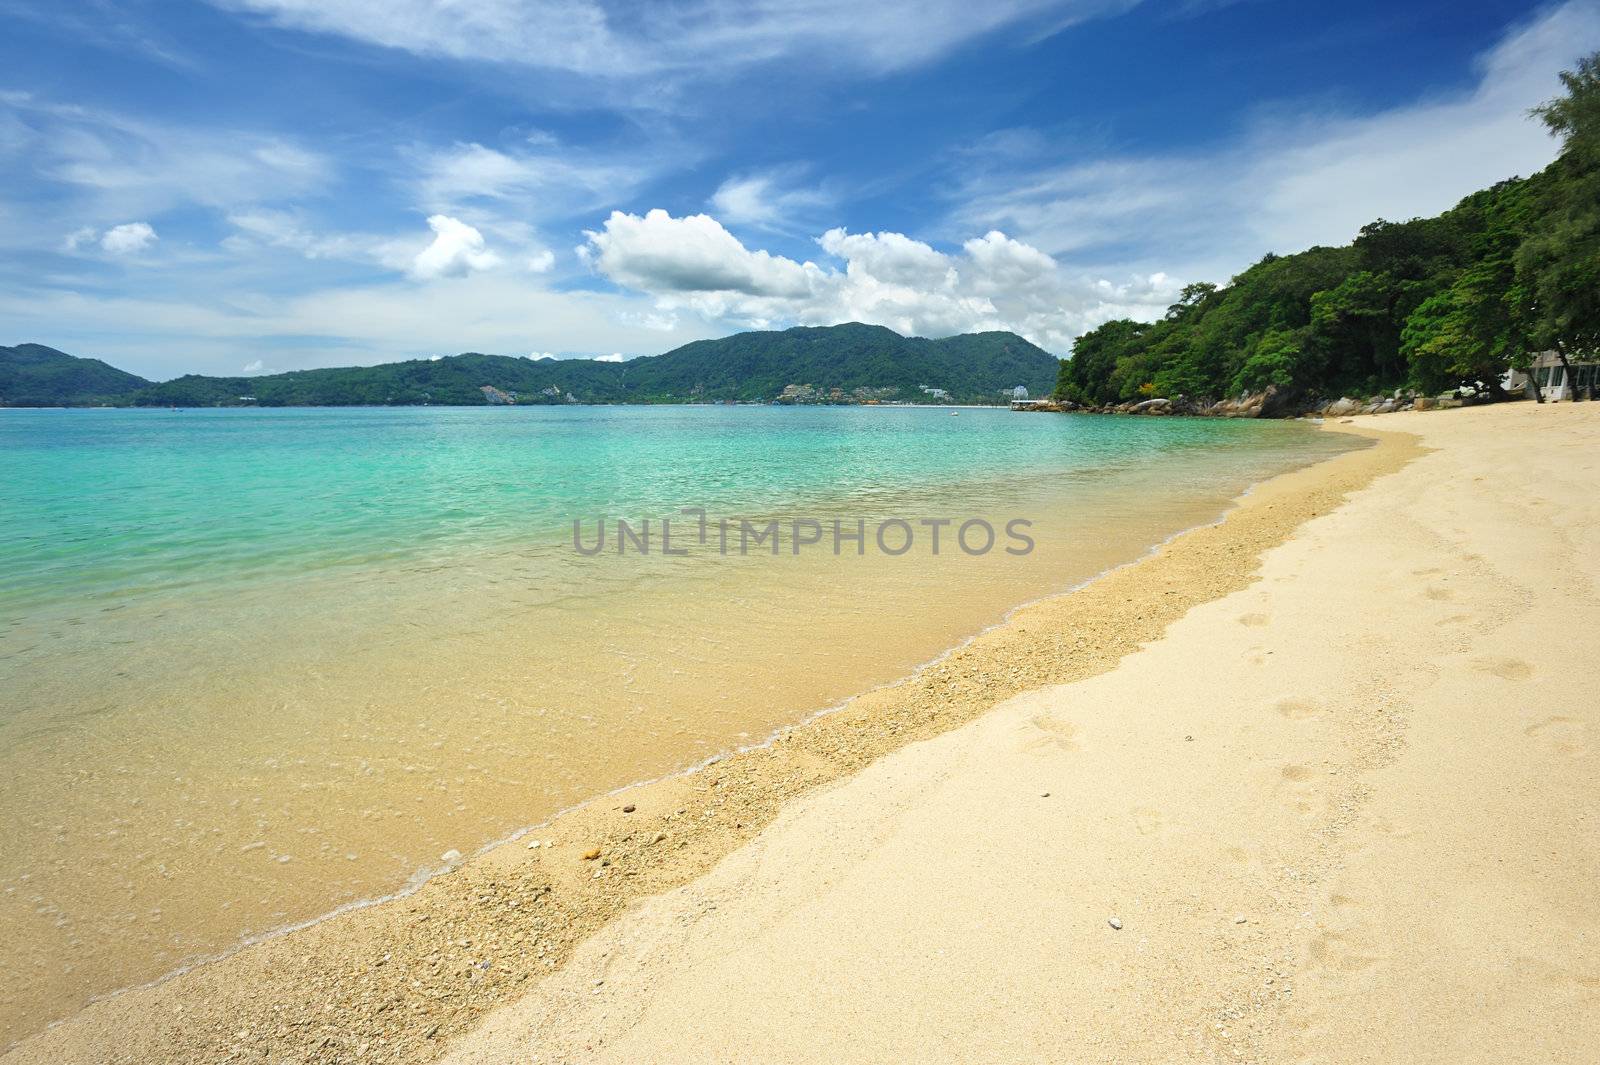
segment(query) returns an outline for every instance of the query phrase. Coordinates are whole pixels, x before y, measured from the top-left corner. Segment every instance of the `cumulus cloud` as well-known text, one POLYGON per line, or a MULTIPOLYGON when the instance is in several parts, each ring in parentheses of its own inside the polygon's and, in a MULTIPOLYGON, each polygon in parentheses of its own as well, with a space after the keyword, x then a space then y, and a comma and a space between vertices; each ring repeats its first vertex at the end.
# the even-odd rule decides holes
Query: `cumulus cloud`
POLYGON ((1079 333, 1115 316, 1154 317, 1174 300, 1179 284, 1161 273, 1118 280, 1071 275, 1042 251, 994 231, 967 242, 956 255, 897 233, 855 233, 833 228, 818 238, 819 247, 843 267, 804 262, 748 248, 709 215, 674 217, 661 209, 641 216, 615 212, 578 252, 600 273, 619 284, 654 296, 658 313, 689 311, 705 320, 735 327, 764 328, 792 324, 822 325, 855 320, 884 325, 908 335, 940 336, 976 330, 1013 330, 1051 350, 1066 351, 1079 333))
POLYGON ((242 367, 241 372, 246 375, 251 375, 261 373, 265 368, 263 360, 257 359, 247 363, 242 367))
POLYGON ((555 256, 552 251, 545 249, 537 252, 528 258, 526 265, 528 270, 535 273, 547 273, 552 269, 555 263, 555 256))
POLYGON ((433 241, 414 258, 409 270, 413 278, 423 280, 465 275, 473 272, 491 269, 499 263, 499 257, 487 248, 482 234, 474 227, 446 215, 431 215, 427 221, 435 235, 433 241))
POLYGON ((1557 146, 1527 111, 1561 90, 1555 73, 1600 46, 1600 8, 1588 1, 1548 8, 1510 34, 1477 61, 1478 82, 1469 89, 1378 112, 1357 115, 1324 109, 1274 110, 1238 139, 1194 153, 1079 159, 1061 163, 1052 137, 1032 131, 1003 131, 972 147, 946 228, 953 233, 998 227, 1043 250, 1087 262, 1154 263, 1184 276, 1224 279, 1267 252, 1289 253, 1317 244, 1345 243, 1375 217, 1398 219, 1439 213, 1469 193, 1514 175, 1536 172, 1554 157, 1557 146))
POLYGON ((592 361, 598 362, 615 363, 620 363, 625 361, 625 357, 620 353, 611 353, 613 354, 595 356, 592 361))
POLYGON ((153 227, 145 222, 131 222, 114 226, 102 232, 93 227, 82 227, 68 235, 64 243, 67 251, 77 251, 89 245, 96 245, 107 254, 119 256, 135 255, 147 249, 159 239, 153 227))
POLYGON ((747 296, 804 299, 821 273, 818 266, 747 249, 713 217, 702 214, 676 218, 657 208, 642 217, 614 210, 600 231, 586 231, 588 242, 577 250, 580 256, 609 278, 621 284, 647 292, 735 293, 747 296))

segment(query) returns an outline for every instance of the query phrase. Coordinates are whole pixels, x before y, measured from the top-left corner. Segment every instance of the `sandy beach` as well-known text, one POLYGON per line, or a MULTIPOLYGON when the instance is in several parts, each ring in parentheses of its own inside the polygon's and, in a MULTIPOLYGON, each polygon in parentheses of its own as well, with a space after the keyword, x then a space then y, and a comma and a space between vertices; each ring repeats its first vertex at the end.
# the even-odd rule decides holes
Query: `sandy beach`
POLYGON ((106 999, 13 1049, 5 1061, 997 1061, 1591 1061, 1600 1053, 1600 919, 1592 909, 1600 862, 1595 743, 1600 694, 1586 650, 1600 615, 1600 407, 1517 405, 1365 419, 1328 429, 1375 436, 1377 445, 1262 484, 1219 524, 1195 530, 1077 592, 1036 603, 917 675, 698 772, 609 796, 430 882, 414 896, 344 914, 148 988, 106 999))
POLYGON ((449 1062, 817 1060, 1298 1061, 1593 1061, 1600 1052, 1600 923, 1592 904, 1600 860, 1595 767, 1596 679, 1573 645, 1600 622, 1600 422, 1589 409, 1526 406, 1385 421, 1437 449, 1313 520, 1264 557, 1257 582, 1195 609, 1107 675, 1017 696, 963 728, 888 756, 848 782, 806 798, 704 880, 651 902, 592 939, 562 972, 460 1044, 449 1062))

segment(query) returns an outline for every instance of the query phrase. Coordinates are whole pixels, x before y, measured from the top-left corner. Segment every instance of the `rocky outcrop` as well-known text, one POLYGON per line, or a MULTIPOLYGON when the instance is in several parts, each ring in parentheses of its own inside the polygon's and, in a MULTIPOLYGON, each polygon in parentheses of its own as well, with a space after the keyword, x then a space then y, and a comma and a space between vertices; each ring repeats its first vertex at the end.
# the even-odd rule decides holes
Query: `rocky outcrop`
POLYGON ((1273 385, 1261 392, 1218 401, 1198 401, 1185 396, 1157 397, 1103 406, 1081 405, 1066 401, 1053 401, 1044 405, 1013 408, 1143 415, 1147 416, 1186 415, 1230 418, 1277 418, 1310 417, 1345 418, 1358 415, 1375 415, 1407 410, 1445 409, 1489 401, 1485 394, 1463 395, 1452 392, 1436 397, 1419 396, 1414 390, 1397 389, 1388 395, 1375 395, 1364 399, 1348 396, 1331 399, 1319 398, 1273 385))

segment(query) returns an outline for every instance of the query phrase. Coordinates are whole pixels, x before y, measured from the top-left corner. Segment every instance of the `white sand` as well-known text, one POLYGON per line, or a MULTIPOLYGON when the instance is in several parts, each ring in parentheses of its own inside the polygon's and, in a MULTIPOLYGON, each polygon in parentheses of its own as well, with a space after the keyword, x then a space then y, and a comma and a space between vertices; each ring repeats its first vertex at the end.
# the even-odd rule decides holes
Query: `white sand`
POLYGON ((643 903, 581 946, 571 962, 459 1042, 447 1061, 930 1061, 1595 1062, 1600 1054, 1600 694, 1600 406, 1517 406, 1376 418, 1371 427, 1418 433, 1434 451, 1362 491, 1267 554, 1255 585, 1197 608, 1109 674, 1013 698, 969 725, 887 756, 849 780, 798 799, 769 827, 694 883, 643 903))

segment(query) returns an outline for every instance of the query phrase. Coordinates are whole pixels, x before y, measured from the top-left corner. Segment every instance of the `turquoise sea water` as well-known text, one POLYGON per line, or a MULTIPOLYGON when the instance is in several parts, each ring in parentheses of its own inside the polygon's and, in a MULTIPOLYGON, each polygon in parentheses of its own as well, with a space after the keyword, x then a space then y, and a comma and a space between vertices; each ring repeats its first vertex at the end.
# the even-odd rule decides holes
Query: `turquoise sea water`
POLYGON ((679 768, 900 674, 995 620, 1016 603, 1068 587, 1217 512, 1249 483, 1350 447, 1350 441, 1297 424, 1033 415, 967 408, 554 408, 0 411, 0 837, 0 967, 16 977, 0 990, 0 1043, 35 1029, 98 994, 147 980, 258 934, 399 888, 453 849, 465 853, 609 787, 679 768), (832 556, 585 558, 571 549, 573 519, 670 517, 684 506, 729 516, 1029 518, 1039 546, 1030 557, 832 556))
POLYGON ((1 411, 0 567, 8 576, 0 601, 6 611, 73 597, 85 605, 190 584, 269 579, 272 572, 369 563, 467 545, 564 543, 573 517, 664 515, 684 506, 702 506, 715 513, 757 513, 856 499, 869 508, 960 486, 984 503, 1021 482, 1105 476, 1170 464, 1178 474, 1188 459, 1278 458, 1280 449, 1314 455, 1337 445, 1300 427, 1191 419, 1162 421, 1024 416, 1005 411, 921 409, 783 407, 523 408, 1 411))

